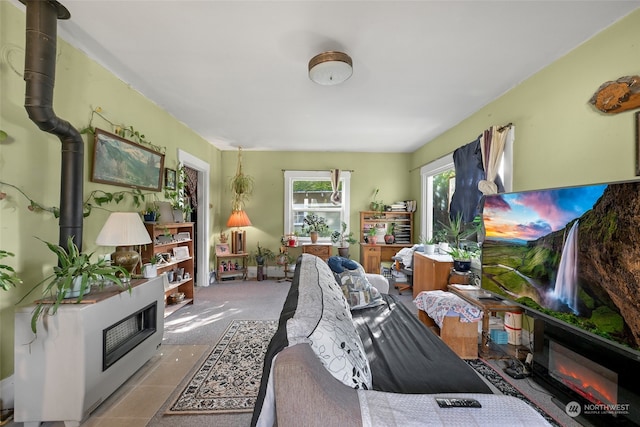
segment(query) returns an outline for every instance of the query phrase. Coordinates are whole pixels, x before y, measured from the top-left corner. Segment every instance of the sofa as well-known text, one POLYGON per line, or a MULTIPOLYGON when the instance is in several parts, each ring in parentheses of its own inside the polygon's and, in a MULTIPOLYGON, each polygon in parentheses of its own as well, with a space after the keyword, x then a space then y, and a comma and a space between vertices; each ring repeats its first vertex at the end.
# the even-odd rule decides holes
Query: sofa
POLYGON ((381 276, 365 276, 365 283, 377 283, 380 290, 373 287, 358 291, 359 295, 369 295, 367 306, 355 309, 349 304, 350 296, 340 277, 321 259, 309 254, 302 254, 298 259, 294 276, 279 319, 277 331, 269 344, 265 358, 259 393, 252 418, 252 426, 395 426, 428 425, 550 425, 535 410, 519 399, 495 394, 483 379, 436 335, 420 322, 416 316, 393 296, 378 290, 388 292, 388 282, 381 276), (439 408, 435 397, 473 398, 480 402, 482 408, 439 408))

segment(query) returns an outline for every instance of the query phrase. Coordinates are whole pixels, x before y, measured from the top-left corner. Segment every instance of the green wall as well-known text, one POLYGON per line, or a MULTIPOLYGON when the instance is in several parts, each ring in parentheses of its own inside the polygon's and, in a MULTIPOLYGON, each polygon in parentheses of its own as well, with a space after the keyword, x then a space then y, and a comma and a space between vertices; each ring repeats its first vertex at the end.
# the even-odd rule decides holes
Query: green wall
MULTIPOLYGON (((166 146, 165 166, 176 168, 178 147, 211 164, 211 184, 213 188, 220 187, 220 172, 221 152, 181 123, 76 49, 59 39, 54 105, 55 113, 79 129, 88 125, 92 108, 100 106, 110 121, 132 126, 146 135, 147 139, 160 146, 166 146)), ((0 1, 0 49, 10 49, 10 54, 0 57, 0 128, 9 133, 9 138, 0 144, 0 180, 18 186, 33 199, 47 206, 59 206, 61 143, 57 137, 40 131, 28 118, 24 105, 25 83, 21 76, 11 69, 10 64, 21 73, 24 66, 25 16, 23 7, 19 8, 7 1, 0 1)), ((15 304, 27 290, 50 272, 56 258, 36 237, 52 242, 58 243, 58 221, 48 212, 30 212, 27 208, 29 202, 13 189, 0 185, 0 190, 9 196, 4 200, 0 200, 0 247, 17 255, 6 262, 16 269, 24 282, 22 286, 8 292, 0 291, 0 379, 8 377, 13 371, 13 310, 15 304)), ((113 248, 96 247, 95 239, 108 214, 105 210, 95 210, 84 221, 84 250, 104 254, 112 252, 113 248)), ((85 196, 95 189, 115 192, 126 188, 93 183, 88 180, 91 168, 92 139, 85 135, 85 196)), ((107 206, 111 210, 138 210, 130 202, 107 206)), ((211 194, 212 214, 219 212, 219 191, 211 194)), ((92 124, 106 130, 112 130, 108 124, 97 117, 92 124)))
MULTIPOLYGON (((377 198, 388 203, 409 198, 410 192, 408 185, 410 154, 303 152, 255 152, 242 150, 243 172, 253 177, 255 182, 254 194, 244 208, 252 222, 252 227, 247 228, 247 247, 255 252, 257 242, 277 252, 284 229, 283 207, 284 201, 284 170, 328 170, 336 168, 343 170, 352 170, 351 180, 350 219, 352 230, 357 230, 359 222, 359 211, 367 210, 375 188, 381 188, 377 198)), ((237 151, 224 151, 222 155, 224 188, 222 194, 223 227, 231 210, 231 195, 228 188, 229 179, 235 174, 237 163, 237 151)), ((352 259, 359 259, 359 248, 355 244, 350 251, 352 259)))
MULTIPOLYGON (((436 159, 475 139, 482 131, 492 125, 515 124, 513 191, 633 179, 635 175, 636 144, 634 115, 638 110, 612 114, 599 113, 588 101, 601 84, 623 76, 640 74, 640 10, 637 10, 514 88, 498 99, 478 111, 455 127, 424 145, 411 157, 411 182, 413 198, 419 199, 420 193, 419 167, 436 159)), ((506 53, 503 60, 510 61, 506 53)))

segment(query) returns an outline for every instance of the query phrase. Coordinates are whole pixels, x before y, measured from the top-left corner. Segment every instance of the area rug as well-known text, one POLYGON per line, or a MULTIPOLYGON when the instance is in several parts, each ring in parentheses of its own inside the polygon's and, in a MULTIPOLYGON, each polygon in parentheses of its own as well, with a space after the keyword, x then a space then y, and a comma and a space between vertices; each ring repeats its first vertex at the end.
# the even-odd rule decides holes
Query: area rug
POLYGON ((257 398, 262 372, 264 356, 269 342, 277 328, 277 321, 251 320, 232 320, 221 338, 168 410, 165 414, 210 414, 252 412, 257 398))
POLYGON ((481 359, 466 359, 465 361, 474 369, 500 391, 502 394, 512 396, 524 401, 532 407, 539 413, 553 426, 561 427, 561 425, 550 415, 511 384, 496 370, 481 359))

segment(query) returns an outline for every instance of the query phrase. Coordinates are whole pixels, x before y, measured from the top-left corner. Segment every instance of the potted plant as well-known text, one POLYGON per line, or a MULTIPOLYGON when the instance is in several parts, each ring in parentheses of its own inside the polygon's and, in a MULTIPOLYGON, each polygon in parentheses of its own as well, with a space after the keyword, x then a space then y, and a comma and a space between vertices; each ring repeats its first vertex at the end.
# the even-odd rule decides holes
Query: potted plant
POLYGON ((249 175, 244 174, 242 167, 242 148, 238 147, 238 153, 237 168, 236 173, 230 180, 229 184, 232 194, 232 211, 241 210, 246 201, 248 201, 252 193, 254 185, 254 179, 249 175))
MULTIPOLYGON (((14 269, 10 266, 4 264, 0 264, 0 289, 7 291, 13 286, 14 287, 23 282, 17 277, 14 269)), ((0 250, 0 259, 11 256, 14 256, 14 254, 8 251, 0 250)))
POLYGON ((110 265, 106 259, 100 259, 96 262, 91 261, 92 254, 81 253, 71 237, 69 237, 66 249, 58 245, 43 241, 56 256, 59 264, 53 267, 53 273, 34 286, 19 302, 21 302, 36 289, 40 288, 44 284, 42 291, 43 298, 38 300, 31 319, 31 330, 36 333, 38 318, 45 314, 55 315, 59 306, 68 298, 77 298, 75 303, 80 303, 85 295, 90 291, 91 285, 96 285, 100 289, 113 284, 131 292, 130 281, 122 282, 120 277, 127 279, 131 276, 123 267, 110 265))
POLYGON ((424 238, 423 240, 422 238, 420 243, 424 245, 424 252, 427 254, 431 255, 435 253, 436 242, 434 237, 433 237, 429 239, 424 238))
POLYGON ((256 262, 257 268, 257 280, 260 281, 265 278, 264 271, 264 267, 269 261, 273 261, 275 258, 275 254, 271 249, 261 247, 258 241, 257 246, 257 251, 250 254, 250 258, 256 262))
POLYGON ((329 228, 324 217, 318 215, 314 213, 310 213, 304 217, 304 222, 303 231, 309 234, 312 243, 316 243, 319 236, 325 237, 329 232, 329 228))
POLYGON ((377 242, 377 234, 376 227, 373 227, 373 226, 369 228, 366 233, 367 235, 367 243, 375 245, 377 242))
POLYGON ((146 278, 152 278, 157 276, 157 264, 163 261, 165 259, 159 254, 153 254, 149 260, 149 262, 143 265, 143 276, 146 278))
POLYGON ((464 249, 453 247, 447 252, 452 256, 454 265, 453 267, 455 271, 462 272, 468 272, 471 268, 471 262, 472 252, 464 249))
POLYGON ((184 217, 192 212, 191 205, 187 200, 184 193, 185 193, 186 171, 183 164, 179 164, 177 168, 176 184, 175 189, 170 189, 165 187, 164 194, 169 201, 173 210, 174 222, 184 222, 184 217))
POLYGON ((273 258, 273 253, 270 249, 261 247, 259 241, 257 244, 257 250, 256 252, 251 254, 252 259, 256 261, 256 265, 260 266, 265 264, 265 261, 269 261, 268 260, 273 258))
POLYGON ((346 233, 347 224, 343 221, 341 224, 341 231, 336 230, 332 232, 331 236, 331 240, 333 244, 337 244, 338 248, 338 252, 339 256, 347 258, 349 255, 349 245, 357 243, 357 240, 353 236, 353 232, 346 233))
POLYGON ((147 203, 146 207, 142 212, 143 217, 145 222, 156 222, 160 215, 159 213, 159 209, 158 205, 154 202, 151 202, 147 203))
POLYGON ((454 268, 458 271, 469 271, 471 266, 471 257, 476 255, 475 251, 469 250, 462 247, 461 242, 476 233, 481 225, 481 221, 479 217, 474 218, 469 227, 463 220, 462 214, 458 213, 455 217, 449 217, 449 224, 445 224, 441 223, 448 236, 452 239, 452 247, 445 252, 450 254, 454 261, 454 268))
POLYGON ((395 228, 395 223, 389 223, 386 230, 384 238, 386 244, 393 244, 395 240, 394 232, 395 228))
POLYGON ((380 212, 384 211, 384 202, 380 200, 377 200, 377 196, 379 192, 379 188, 375 188, 370 205, 370 207, 371 211, 380 212))

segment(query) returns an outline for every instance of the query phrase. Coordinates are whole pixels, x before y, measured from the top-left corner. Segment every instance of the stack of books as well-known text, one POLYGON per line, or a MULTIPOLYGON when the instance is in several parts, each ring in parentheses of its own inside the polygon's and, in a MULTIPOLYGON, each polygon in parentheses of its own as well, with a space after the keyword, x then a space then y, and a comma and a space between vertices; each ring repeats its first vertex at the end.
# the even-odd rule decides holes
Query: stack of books
POLYGON ((390 205, 391 209, 391 211, 407 211, 407 206, 405 202, 396 202, 390 205))

